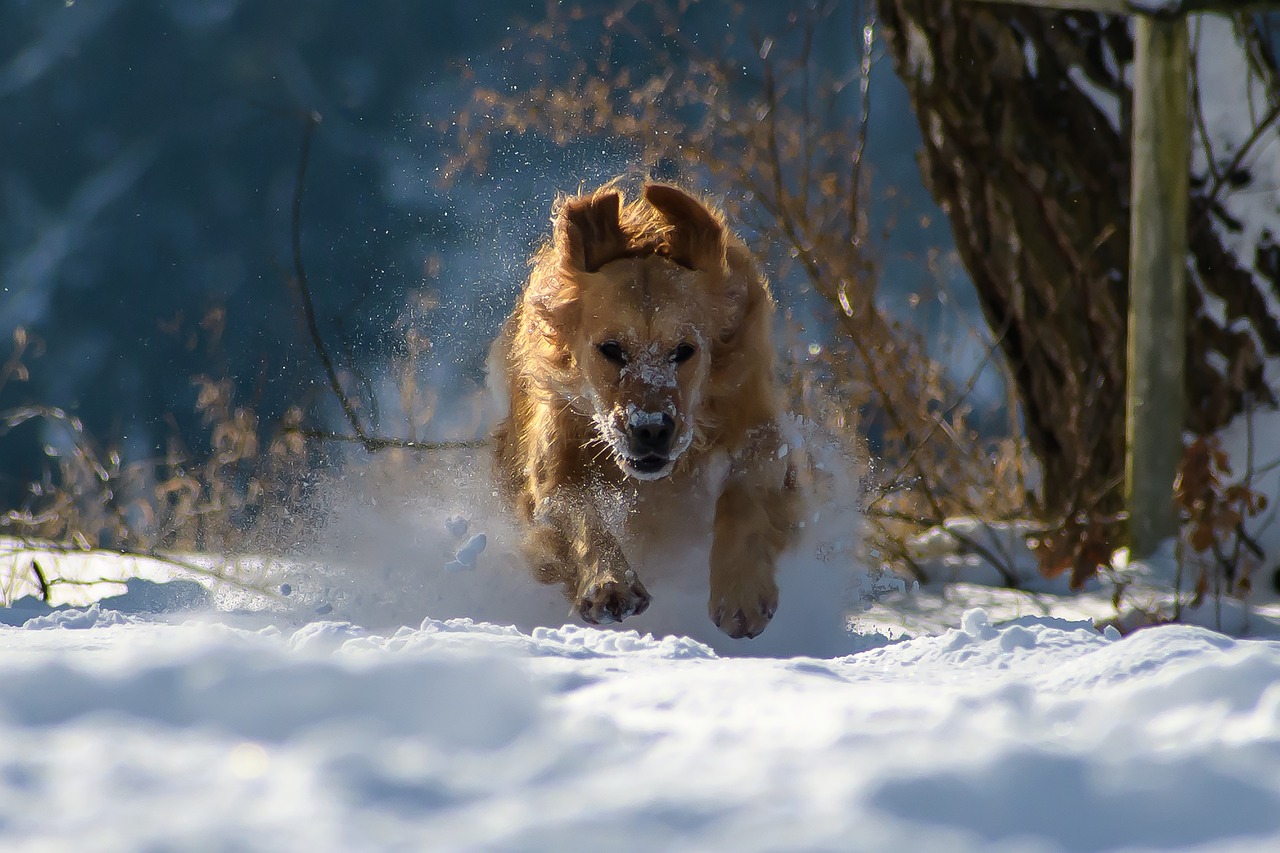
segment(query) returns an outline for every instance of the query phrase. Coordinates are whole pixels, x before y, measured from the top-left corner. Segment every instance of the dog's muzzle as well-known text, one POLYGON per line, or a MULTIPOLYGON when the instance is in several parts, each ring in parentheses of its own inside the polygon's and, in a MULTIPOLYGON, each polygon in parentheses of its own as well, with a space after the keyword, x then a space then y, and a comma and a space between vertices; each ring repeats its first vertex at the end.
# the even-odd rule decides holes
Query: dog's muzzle
POLYGON ((628 449, 626 461, 629 467, 642 474, 656 474, 668 466, 675 432, 675 421, 669 414, 655 412, 635 412, 629 417, 625 433, 628 449))

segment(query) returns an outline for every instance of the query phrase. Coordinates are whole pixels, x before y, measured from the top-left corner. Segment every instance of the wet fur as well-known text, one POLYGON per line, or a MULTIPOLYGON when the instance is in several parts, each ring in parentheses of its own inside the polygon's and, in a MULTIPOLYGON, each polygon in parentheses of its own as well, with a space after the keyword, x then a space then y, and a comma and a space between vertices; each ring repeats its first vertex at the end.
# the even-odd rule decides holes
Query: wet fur
POLYGON ((550 240, 534 256, 529 280, 491 353, 491 367, 504 381, 510 408, 495 433, 495 464, 504 495, 523 525, 523 550, 539 581, 561 584, 585 622, 617 622, 648 607, 649 594, 623 553, 619 536, 646 535, 645 498, 670 504, 704 499, 712 468, 715 504, 708 615, 732 637, 754 637, 765 629, 777 606, 776 561, 795 532, 799 501, 792 455, 783 446, 771 329, 772 299, 744 244, 729 231, 720 212, 676 187, 648 183, 642 198, 626 203, 614 185, 558 202, 550 240), (665 412, 676 423, 671 462, 656 475, 640 471, 627 458, 627 428, 665 412), (600 343, 616 337, 629 360, 621 365, 600 354, 600 343), (608 509, 618 497, 631 508, 620 527, 608 509), (676 363, 680 344, 694 348, 687 361, 676 363))

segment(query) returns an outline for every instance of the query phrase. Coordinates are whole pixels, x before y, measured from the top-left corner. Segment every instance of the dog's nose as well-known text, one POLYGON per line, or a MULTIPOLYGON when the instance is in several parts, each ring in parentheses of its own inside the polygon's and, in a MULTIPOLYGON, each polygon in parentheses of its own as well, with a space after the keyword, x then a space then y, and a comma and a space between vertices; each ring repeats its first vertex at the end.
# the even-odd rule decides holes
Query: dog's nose
POLYGON ((651 455, 665 456, 669 453, 675 426, 674 418, 664 413, 652 413, 649 417, 639 418, 634 417, 629 425, 629 435, 633 453, 638 456, 651 455))

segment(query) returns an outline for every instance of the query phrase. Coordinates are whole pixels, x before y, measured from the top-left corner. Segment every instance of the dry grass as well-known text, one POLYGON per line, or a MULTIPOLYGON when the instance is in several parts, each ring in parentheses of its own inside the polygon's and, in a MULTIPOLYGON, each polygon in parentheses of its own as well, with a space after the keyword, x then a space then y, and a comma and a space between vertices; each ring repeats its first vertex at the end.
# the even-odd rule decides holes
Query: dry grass
MULTIPOLYGON (((0 438, 18 429, 40 429, 45 442, 45 459, 40 477, 28 484, 21 504, 0 516, 0 534, 39 550, 105 551, 158 558, 191 569, 182 555, 200 551, 232 555, 279 553, 305 535, 309 520, 307 486, 314 481, 316 459, 297 429, 302 416, 300 408, 291 408, 279 422, 265 427, 251 407, 237 402, 233 381, 200 376, 193 379, 197 389, 196 407, 202 425, 197 446, 172 423, 163 457, 124 461, 119 449, 93 438, 78 417, 54 406, 16 405, 0 410, 0 438)), ((40 352, 40 344, 20 328, 14 335, 12 351, 0 376, 0 393, 28 378, 27 359, 40 352)))

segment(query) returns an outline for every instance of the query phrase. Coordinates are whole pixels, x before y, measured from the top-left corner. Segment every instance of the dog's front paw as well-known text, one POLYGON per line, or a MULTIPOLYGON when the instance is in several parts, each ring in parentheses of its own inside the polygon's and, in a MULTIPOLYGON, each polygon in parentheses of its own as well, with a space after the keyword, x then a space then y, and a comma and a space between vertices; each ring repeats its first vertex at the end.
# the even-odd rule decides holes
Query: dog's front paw
POLYGON ((639 580, 632 577, 629 581, 603 580, 590 584, 579 597, 576 603, 578 613, 585 622, 592 624, 606 624, 620 622, 628 617, 642 613, 647 609, 650 603, 650 596, 639 580))
POLYGON ((775 614, 778 602, 778 589, 771 585, 764 589, 741 589, 718 597, 713 593, 708 614, 719 629, 732 638, 755 638, 763 632, 775 614))

